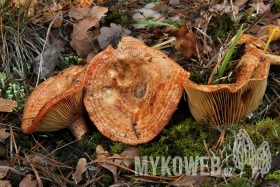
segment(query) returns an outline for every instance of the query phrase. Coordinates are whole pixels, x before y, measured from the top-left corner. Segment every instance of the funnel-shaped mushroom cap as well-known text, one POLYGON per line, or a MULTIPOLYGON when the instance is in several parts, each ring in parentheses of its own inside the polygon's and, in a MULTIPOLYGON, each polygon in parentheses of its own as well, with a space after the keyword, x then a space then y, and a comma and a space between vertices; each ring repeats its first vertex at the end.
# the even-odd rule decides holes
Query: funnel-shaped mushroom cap
POLYGON ((237 123, 241 120, 244 120, 248 114, 257 108, 264 94, 267 84, 267 77, 269 69, 269 63, 264 52, 253 47, 249 47, 245 49, 245 53, 242 57, 238 64, 238 72, 235 78, 237 83, 228 84, 210 85, 198 85, 189 80, 183 84, 188 96, 188 102, 191 113, 196 120, 200 120, 205 117, 209 117, 214 125, 220 125, 224 124, 237 123))
POLYGON ((58 130, 64 128, 66 128, 80 117, 85 110, 83 105, 84 87, 84 74, 85 70, 81 67, 77 66, 73 66, 61 72, 57 75, 49 78, 38 86, 31 94, 27 101, 25 105, 23 116, 21 130, 22 128, 23 133, 44 132, 49 132, 58 130))
POLYGON ((130 37, 124 37, 118 47, 118 49, 114 49, 110 46, 104 51, 95 56, 89 65, 86 72, 85 95, 84 103, 87 111, 91 119, 102 134, 114 141, 120 141, 127 144, 134 145, 147 142, 153 139, 163 128, 167 124, 176 108, 184 90, 182 82, 189 78, 189 74, 177 64, 160 51, 146 46, 138 40, 130 37))

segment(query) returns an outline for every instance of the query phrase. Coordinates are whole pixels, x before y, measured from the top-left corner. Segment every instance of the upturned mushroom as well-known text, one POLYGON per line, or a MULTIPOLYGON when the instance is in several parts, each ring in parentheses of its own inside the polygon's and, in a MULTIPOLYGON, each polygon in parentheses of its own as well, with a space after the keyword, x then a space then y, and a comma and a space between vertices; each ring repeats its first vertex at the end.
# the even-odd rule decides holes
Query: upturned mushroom
POLYGON ((157 136, 163 128, 169 121, 173 113, 176 109, 184 90, 182 82, 189 78, 189 73, 163 53, 145 45, 140 41, 131 37, 124 37, 119 44, 117 49, 114 49, 110 46, 105 50, 94 57, 86 71, 85 96, 84 101, 86 109, 91 119, 100 132, 107 137, 114 141, 119 141, 131 145, 135 145, 148 142, 157 136))
POLYGON ((85 70, 81 67, 77 66, 73 66, 66 69, 55 76, 49 78, 45 81, 40 84, 31 94, 25 104, 24 112, 23 112, 21 129, 23 133, 29 134, 35 132, 50 132, 59 130, 65 128, 69 128, 77 139, 80 140, 87 131, 87 127, 85 121, 82 116, 85 110, 83 102, 84 92, 84 76, 85 70))
POLYGON ((246 43, 246 48, 243 55, 237 65, 236 70, 235 82, 229 84, 207 85, 199 85, 189 80, 184 83, 184 87, 186 91, 190 110, 193 116, 196 120, 200 120, 206 117, 208 117, 215 126, 234 123, 238 123, 246 118, 248 114, 254 111, 258 106, 266 90, 268 73, 269 71, 270 63, 264 52, 256 47, 257 46, 263 47, 265 45, 256 41, 252 42, 252 38, 245 35, 237 43, 246 43))

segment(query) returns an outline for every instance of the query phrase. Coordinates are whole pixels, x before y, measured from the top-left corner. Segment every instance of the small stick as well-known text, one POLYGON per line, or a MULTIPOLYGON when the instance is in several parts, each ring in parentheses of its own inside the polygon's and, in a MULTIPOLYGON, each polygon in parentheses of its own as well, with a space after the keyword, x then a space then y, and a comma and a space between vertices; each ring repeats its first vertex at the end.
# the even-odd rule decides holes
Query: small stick
POLYGON ((34 172, 38 183, 39 187, 43 187, 43 185, 40 177, 36 169, 35 169, 33 165, 30 161, 28 157, 29 156, 24 157, 26 158, 34 172))
POLYGON ((220 136, 218 140, 214 146, 211 148, 217 150, 217 146, 219 148, 220 147, 222 142, 223 142, 224 136, 226 132, 226 128, 224 128, 223 131, 222 131, 220 136))

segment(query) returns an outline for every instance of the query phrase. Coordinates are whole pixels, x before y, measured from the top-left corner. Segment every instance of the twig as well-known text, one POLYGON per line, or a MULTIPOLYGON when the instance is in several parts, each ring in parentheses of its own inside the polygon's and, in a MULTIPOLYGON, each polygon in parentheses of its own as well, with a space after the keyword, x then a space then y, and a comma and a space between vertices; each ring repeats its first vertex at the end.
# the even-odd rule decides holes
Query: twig
POLYGON ((43 185, 40 177, 37 171, 34 167, 33 165, 30 161, 28 157, 29 156, 25 156, 26 159, 29 163, 35 174, 39 187, 43 187, 43 185))
POLYGON ((219 148, 221 145, 223 141, 225 133, 226 133, 226 129, 225 127, 222 131, 220 136, 218 140, 214 146, 213 145, 212 149, 217 150, 217 146, 219 148))
POLYGON ((45 156, 48 156, 52 154, 58 150, 67 146, 78 141, 79 140, 75 140, 73 141, 68 143, 54 150, 50 153, 47 155, 45 156))
POLYGON ((40 57, 39 68, 39 69, 37 77, 37 79, 35 87, 37 87, 39 83, 41 71, 42 71, 43 56, 43 52, 44 52, 46 48, 46 44, 49 37, 50 31, 53 24, 56 19, 61 13, 62 12, 58 13, 55 17, 51 22, 49 25, 46 35, 46 39, 45 39, 42 51, 40 55, 41 59, 40 57))
POLYGON ((207 145, 205 140, 203 140, 203 143, 208 156, 211 161, 212 159, 212 157, 209 151, 208 145, 207 145))

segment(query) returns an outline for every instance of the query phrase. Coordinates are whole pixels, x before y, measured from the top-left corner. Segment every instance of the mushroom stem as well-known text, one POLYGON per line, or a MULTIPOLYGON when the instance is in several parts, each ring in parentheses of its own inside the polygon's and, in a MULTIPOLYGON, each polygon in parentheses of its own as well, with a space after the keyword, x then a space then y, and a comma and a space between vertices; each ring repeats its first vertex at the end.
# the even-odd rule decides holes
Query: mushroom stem
POLYGON ((81 116, 68 127, 76 138, 77 140, 81 140, 83 136, 84 135, 89 132, 88 128, 86 124, 85 119, 81 116))
POLYGON ((266 55, 266 56, 268 59, 271 65, 280 65, 280 56, 279 55, 267 54, 266 55))

